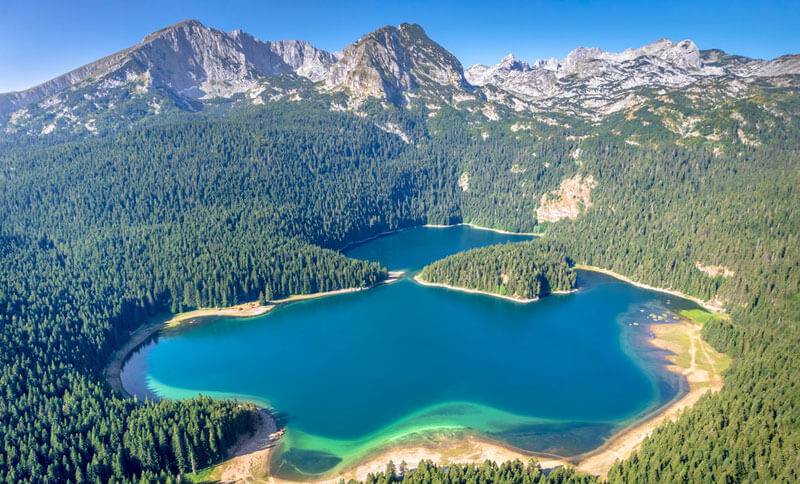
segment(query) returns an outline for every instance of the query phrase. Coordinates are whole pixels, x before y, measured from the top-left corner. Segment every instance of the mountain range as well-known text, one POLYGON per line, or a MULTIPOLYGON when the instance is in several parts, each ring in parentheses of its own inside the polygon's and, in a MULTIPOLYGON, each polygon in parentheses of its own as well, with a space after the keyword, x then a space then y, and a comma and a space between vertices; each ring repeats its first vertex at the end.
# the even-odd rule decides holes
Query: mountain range
POLYGON ((688 97, 694 110, 706 102, 743 96, 752 86, 797 87, 800 73, 800 55, 786 55, 773 60, 752 59, 715 50, 701 50, 690 39, 675 43, 666 39, 618 53, 580 46, 562 59, 549 59, 528 63, 509 55, 493 66, 475 65, 465 70, 455 56, 429 38, 420 25, 410 24, 383 27, 360 38, 337 54, 320 49, 304 41, 262 41, 238 29, 228 33, 188 20, 147 35, 140 43, 24 91, 0 94, 0 129, 7 135, 47 136, 54 133, 89 134, 107 130, 167 112, 200 111, 209 107, 316 99, 329 104, 330 109, 365 113, 369 109, 420 109, 433 116, 445 106, 464 112, 483 122, 504 119, 532 119, 569 126, 570 121, 554 121, 552 117, 592 122, 619 112, 652 105, 653 100, 676 92, 688 97))

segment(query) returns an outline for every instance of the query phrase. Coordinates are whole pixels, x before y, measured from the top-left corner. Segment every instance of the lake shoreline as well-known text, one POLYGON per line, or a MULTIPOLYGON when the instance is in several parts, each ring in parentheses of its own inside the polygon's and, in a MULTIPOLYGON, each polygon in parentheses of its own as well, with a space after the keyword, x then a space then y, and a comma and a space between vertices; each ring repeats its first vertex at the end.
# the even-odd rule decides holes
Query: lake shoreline
POLYGON ((720 391, 724 383, 720 372, 712 371, 696 362, 700 359, 696 356, 702 352, 703 358, 712 358, 715 363, 727 357, 715 351, 702 339, 700 326, 682 317, 678 323, 650 323, 651 334, 647 343, 656 348, 669 352, 665 369, 674 374, 681 376, 686 388, 665 405, 653 411, 612 435, 603 445, 589 452, 567 459, 579 470, 605 478, 612 465, 618 460, 625 460, 638 449, 643 441, 665 422, 675 420, 685 410, 691 407, 706 393, 720 391), (688 337, 688 348, 678 348, 674 342, 675 335, 688 337), (677 361, 687 352, 691 363, 688 367, 680 366, 677 361))
POLYGON ((510 301, 515 303, 526 304, 532 303, 540 300, 540 298, 520 298, 512 296, 503 295, 486 291, 455 286, 442 283, 435 283, 427 281, 421 278, 419 274, 412 278, 415 282, 423 286, 430 287, 436 287, 465 293, 485 295, 510 301))
MULTIPOLYGON (((420 443, 409 443, 377 448, 375 452, 332 474, 311 482, 338 482, 339 478, 355 476, 363 480, 367 472, 382 471, 390 459, 397 465, 404 459, 412 468, 422 459, 431 459, 438 463, 473 462, 480 464, 485 458, 499 462, 517 458, 525 461, 532 458, 537 459, 544 468, 571 465, 582 471, 604 476, 616 460, 625 458, 637 449, 643 440, 665 421, 676 419, 679 413, 695 404, 706 392, 720 390, 723 381, 719 375, 703 376, 701 372, 674 364, 664 365, 667 371, 681 376, 687 387, 666 404, 636 419, 612 434, 604 444, 586 453, 566 458, 525 451, 481 436, 471 435, 443 443, 439 446, 431 446, 429 440, 422 438, 420 443)), ((241 308, 209 308, 182 318, 178 314, 168 321, 161 317, 161 322, 148 322, 133 332, 130 341, 117 353, 124 353, 117 366, 116 376, 121 391, 127 395, 118 378, 128 356, 145 341, 165 328, 165 323, 178 318, 173 327, 189 324, 199 318, 210 316, 248 317, 266 313, 279 304, 364 290, 369 288, 349 288, 342 290, 290 297, 274 301, 269 308, 259 305, 241 308), (261 311, 254 315, 249 311, 261 311)), ((691 328, 694 333, 689 339, 695 352, 695 344, 710 346, 700 338, 699 326, 684 322, 668 324, 651 323, 652 333, 647 339, 647 344, 671 352, 670 343, 661 333, 664 329, 691 328)), ((575 269, 599 272, 635 286, 668 294, 692 301, 711 311, 721 311, 715 306, 708 307, 706 302, 669 289, 662 289, 638 283, 611 271, 590 266, 577 265, 575 269)), ((478 293, 520 303, 534 302, 486 292, 427 282, 414 277, 414 282, 465 292, 478 293)), ((383 233, 348 246, 349 247, 413 227, 383 233)), ((390 273, 392 277, 375 285, 391 283, 402 278, 402 274, 390 273)), ((538 235, 513 233, 491 229, 485 229, 501 233, 524 235, 538 235)), ((263 449, 265 453, 258 458, 268 458, 270 449, 263 449)), ((109 377, 110 364, 105 371, 110 384, 114 385, 109 377)), ((271 481, 285 482, 272 476, 271 481)), ((468 223, 448 226, 466 225, 477 228, 468 223)), ((219 465, 227 465, 229 459, 219 465)))
POLYGON ((342 253, 364 243, 375 240, 379 238, 422 227, 427 228, 433 228, 440 229, 451 228, 461 226, 466 226, 478 230, 491 231, 499 234, 540 237, 544 234, 540 233, 526 232, 516 232, 476 225, 471 223, 459 223, 450 225, 434 224, 413 225, 385 231, 379 233, 356 241, 347 243, 340 248, 336 250, 342 253))
POLYGON ((369 473, 377 473, 385 471, 388 462, 392 461, 397 468, 404 461, 407 469, 415 469, 421 460, 431 460, 439 465, 460 464, 469 464, 480 465, 487 460, 499 463, 519 458, 524 463, 531 459, 535 459, 543 469, 553 469, 569 463, 560 457, 529 452, 473 434, 461 437, 434 437, 421 444, 406 443, 378 450, 369 457, 338 473, 332 477, 327 477, 312 481, 295 481, 269 476, 272 481, 280 483, 297 483, 334 484, 351 479, 363 482, 369 473))
MULTIPOLYGON (((569 457, 525 451, 507 444, 476 435, 438 441, 435 445, 406 443, 382 449, 331 476, 304 482, 333 483, 349 479, 364 480, 368 473, 382 472, 390 459, 396 466, 405 461, 409 469, 415 467, 420 460, 429 459, 438 464, 462 463, 479 465, 487 458, 498 463, 515 459, 525 462, 534 458, 544 470, 564 466, 572 466, 580 471, 604 477, 615 462, 629 457, 656 428, 667 421, 675 420, 683 411, 693 406, 705 393, 719 391, 724 383, 719 373, 710 374, 695 365, 695 353, 706 353, 714 351, 700 336, 700 326, 684 319, 677 323, 650 323, 651 333, 647 340, 647 345, 673 353, 664 364, 665 370, 680 376, 686 386, 675 397, 664 405, 636 419, 613 434, 600 446, 588 452, 569 457), (690 348, 683 348, 691 353, 691 366, 686 368, 677 365, 678 352, 669 338, 675 335, 687 335, 690 342, 690 348)), ((293 482, 280 479, 271 478, 277 482, 293 482)))
POLYGON ((149 340, 157 333, 164 328, 169 316, 160 315, 151 317, 144 323, 131 332, 125 344, 115 351, 109 361, 104 370, 104 376, 109 385, 116 391, 127 397, 133 397, 124 388, 122 384, 121 375, 122 369, 129 355, 149 340))
POLYGON ((489 231, 501 234, 510 235, 530 236, 535 237, 541 237, 543 233, 527 232, 518 232, 481 226, 471 223, 461 223, 448 225, 440 224, 428 224, 422 225, 422 227, 431 228, 448 228, 460 226, 466 226, 478 230, 482 230, 489 231))
POLYGON ((418 227, 418 225, 412 225, 414 226, 402 227, 395 229, 384 231, 374 235, 348 243, 337 249, 338 252, 343 253, 347 250, 351 249, 362 244, 390 235, 392 235, 418 227))
POLYGON ((104 370, 106 380, 112 388, 126 396, 133 397, 125 390, 121 380, 121 373, 125 363, 130 355, 142 345, 162 331, 168 329, 174 329, 199 322, 203 319, 210 317, 244 318, 260 316, 269 312, 282 305, 302 301, 327 297, 367 290, 383 285, 394 283, 403 278, 405 273, 401 271, 389 271, 387 278, 371 286, 350 288, 306 294, 295 295, 271 301, 264 305, 254 301, 232 306, 213 308, 203 308, 182 313, 154 316, 131 332, 130 336, 124 345, 114 352, 104 370))
POLYGON ((672 295, 684 299, 694 302, 708 311, 714 313, 725 313, 724 308, 710 301, 705 301, 697 297, 691 296, 676 290, 656 287, 644 283, 638 282, 625 276, 611 270, 589 265, 578 264, 574 266, 575 269, 601 273, 640 288, 659 292, 672 295))

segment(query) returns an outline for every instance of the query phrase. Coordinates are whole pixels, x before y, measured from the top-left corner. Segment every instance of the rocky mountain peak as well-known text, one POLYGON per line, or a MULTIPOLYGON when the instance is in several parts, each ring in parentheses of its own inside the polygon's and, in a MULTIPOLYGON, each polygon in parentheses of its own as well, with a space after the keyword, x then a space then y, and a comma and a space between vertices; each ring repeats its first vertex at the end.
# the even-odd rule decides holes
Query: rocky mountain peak
POLYGON ((461 64, 453 55, 429 38, 421 26, 414 24, 402 24, 398 26, 386 26, 368 34, 344 49, 338 61, 332 68, 326 79, 326 87, 335 90, 345 90, 359 98, 373 97, 382 98, 399 105, 406 104, 405 94, 424 88, 433 88, 447 86, 462 89, 468 88, 461 64))
POLYGON ((634 52, 637 57, 644 55, 654 56, 668 62, 673 65, 686 69, 701 69, 703 65, 701 60, 700 51, 696 44, 692 40, 688 39, 673 43, 667 39, 662 39, 653 43, 644 46, 636 52, 634 52))
POLYGON ((210 30, 199 21, 194 19, 187 19, 158 30, 147 35, 140 44, 145 44, 157 38, 164 36, 174 36, 176 32, 180 32, 204 30, 210 30))
POLYGON ((207 27, 197 20, 190 19, 175 24, 147 35, 140 43, 25 91, 0 95, 0 118, 66 89, 87 82, 96 83, 99 91, 135 84, 137 92, 145 92, 154 87, 165 89, 178 97, 201 99, 230 96, 247 91, 266 78, 279 75, 296 74, 314 81, 321 80, 336 60, 335 55, 319 49, 304 41, 262 41, 239 29, 229 33, 207 27))
POLYGON ((527 71, 531 69, 531 66, 527 63, 518 59, 511 52, 502 59, 498 65, 499 68, 509 70, 523 71, 527 71))
POLYGON ((695 43, 689 39, 674 43, 667 39, 661 39, 637 48, 630 48, 618 53, 604 51, 598 48, 579 47, 570 52, 559 64, 559 70, 563 75, 582 74, 587 70, 594 74, 599 66, 615 66, 643 58, 650 58, 650 62, 661 61, 681 69, 702 69, 702 63, 699 49, 695 43))
POLYGON ((564 58, 537 61, 531 66, 508 55, 494 66, 474 66, 467 70, 466 76, 471 83, 478 86, 492 85, 526 102, 541 103, 542 108, 549 108, 563 100, 571 105, 570 110, 580 107, 593 114, 609 109, 622 109, 634 99, 625 100, 628 92, 642 86, 684 87, 700 79, 721 74, 719 69, 705 68, 699 48, 692 40, 684 40, 674 43, 667 39, 661 39, 640 47, 627 49, 621 52, 608 52, 595 47, 579 47, 573 50, 564 58))

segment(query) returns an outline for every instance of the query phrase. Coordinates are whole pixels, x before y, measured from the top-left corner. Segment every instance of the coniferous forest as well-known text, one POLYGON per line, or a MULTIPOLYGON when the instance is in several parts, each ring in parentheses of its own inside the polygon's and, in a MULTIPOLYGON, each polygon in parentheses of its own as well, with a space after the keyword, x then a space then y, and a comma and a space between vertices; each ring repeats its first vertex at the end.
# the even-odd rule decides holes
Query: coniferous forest
POLYGON ((548 243, 536 240, 531 242, 501 244, 465 251, 435 262, 423 268, 419 275, 423 281, 433 283, 488 292, 520 299, 535 299, 549 294, 554 291, 568 291, 576 288, 576 274, 566 257, 548 243))
POLYGON ((388 463, 385 471, 380 473, 367 475, 366 484, 389 484, 393 482, 423 483, 438 482, 483 482, 487 483, 500 482, 533 484, 580 483, 592 483, 597 480, 590 476, 576 472, 572 469, 558 468, 546 474, 535 461, 524 464, 518 460, 498 464, 488 461, 480 465, 462 465, 438 466, 429 461, 422 461, 415 469, 405 470, 403 465, 397 466, 393 463, 388 463))
MULTIPOLYGON (((536 295, 550 290, 573 287, 568 260, 608 268, 647 284, 678 290, 725 306, 731 318, 713 320, 702 329, 706 339, 734 359, 721 393, 705 396, 678 420, 657 430, 633 457, 613 467, 608 478, 614 482, 797 482, 800 478, 800 249, 799 116, 786 116, 758 133, 761 143, 753 146, 727 137, 721 152, 702 142, 690 143, 653 124, 633 124, 621 114, 597 124, 559 128, 546 125, 519 134, 499 122, 484 135, 460 111, 443 109, 434 118, 423 112, 396 110, 384 114, 414 136, 416 143, 406 143, 362 117, 328 110, 310 101, 170 117, 101 136, 52 143, 8 145, 0 154, 0 480, 11 482, 96 482, 167 481, 220 460, 229 444, 253 426, 251 408, 238 403, 204 398, 178 402, 140 402, 114 392, 103 379, 103 367, 132 331, 152 314, 371 284, 386 278, 386 268, 345 257, 336 249, 387 230, 423 224, 469 222, 506 229, 545 232, 541 242, 485 249, 444 261, 437 267, 458 274, 490 263, 493 278, 476 284, 497 286, 497 274, 509 265, 506 289, 511 294, 536 295), (535 213, 541 196, 576 174, 591 175, 597 183, 579 217, 539 225, 535 213), (720 265, 733 275, 711 275, 697 267, 720 265), (634 131, 638 145, 623 141, 634 131), (469 189, 458 182, 468 173, 469 189)), ((519 464, 436 467, 428 463, 401 476, 412 482, 583 482, 591 479, 566 469, 543 476, 537 467, 519 464)), ((734 107, 755 126, 753 106, 743 101, 734 107)), ((724 134, 738 131, 728 120, 709 118, 724 134)), ((779 98, 787 110, 798 108, 797 96, 790 93, 779 98)), ((398 480, 390 474, 371 477, 370 482, 398 480)))

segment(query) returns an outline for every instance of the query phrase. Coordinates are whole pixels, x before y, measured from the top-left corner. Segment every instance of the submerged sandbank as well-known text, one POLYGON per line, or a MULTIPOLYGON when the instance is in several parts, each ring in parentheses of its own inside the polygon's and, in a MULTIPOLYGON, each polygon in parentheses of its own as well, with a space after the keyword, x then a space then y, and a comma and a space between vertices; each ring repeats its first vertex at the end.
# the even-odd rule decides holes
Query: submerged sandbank
MULTIPOLYGON (((470 464, 479 465, 488 460, 500 463, 506 461, 518 459, 524 462, 535 459, 543 469, 550 469, 569 464, 561 459, 538 456, 534 454, 523 452, 487 439, 470 435, 462 438, 434 438, 423 444, 413 445, 398 445, 380 452, 331 478, 323 479, 314 482, 335 483, 352 479, 363 482, 368 474, 382 472, 386 469, 387 463, 391 461, 398 467, 405 461, 407 469, 414 469, 421 460, 430 460, 440 465, 459 464, 470 464)), ((272 477, 277 482, 292 482, 272 477)))

